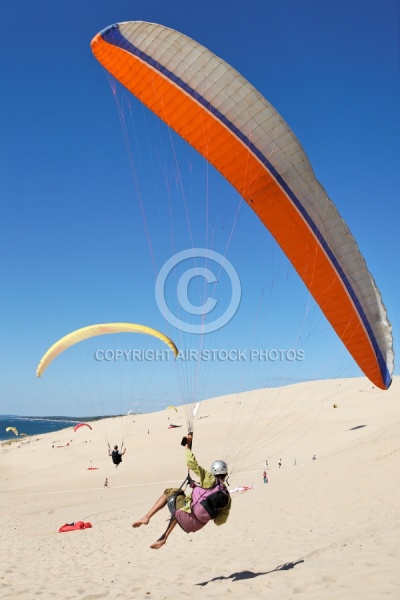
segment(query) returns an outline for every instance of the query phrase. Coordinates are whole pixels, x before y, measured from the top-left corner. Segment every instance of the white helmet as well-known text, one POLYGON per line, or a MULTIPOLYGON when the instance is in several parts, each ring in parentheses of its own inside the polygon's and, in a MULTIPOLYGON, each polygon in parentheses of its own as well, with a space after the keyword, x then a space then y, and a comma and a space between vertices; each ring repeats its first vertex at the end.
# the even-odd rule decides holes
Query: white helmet
POLYGON ((217 476, 218 475, 225 475, 228 473, 228 469, 227 465, 224 461, 220 460, 217 460, 212 463, 211 467, 211 471, 213 475, 217 476))

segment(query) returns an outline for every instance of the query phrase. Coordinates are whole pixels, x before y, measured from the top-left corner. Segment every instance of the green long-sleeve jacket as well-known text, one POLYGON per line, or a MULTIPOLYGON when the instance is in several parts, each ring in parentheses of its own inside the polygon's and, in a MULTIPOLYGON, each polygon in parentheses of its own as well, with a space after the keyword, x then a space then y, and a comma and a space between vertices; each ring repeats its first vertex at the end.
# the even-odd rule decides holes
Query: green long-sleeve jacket
MULTIPOLYGON (((193 453, 190 449, 186 448, 185 454, 187 467, 200 478, 199 485, 207 490, 215 485, 216 479, 214 475, 200 466, 197 461, 193 453)), ((231 507, 231 499, 229 496, 229 502, 227 506, 220 510, 216 518, 213 520, 216 525, 222 525, 227 521, 231 507)), ((191 498, 189 495, 186 499, 186 504, 181 510, 187 512, 191 512, 191 498)))

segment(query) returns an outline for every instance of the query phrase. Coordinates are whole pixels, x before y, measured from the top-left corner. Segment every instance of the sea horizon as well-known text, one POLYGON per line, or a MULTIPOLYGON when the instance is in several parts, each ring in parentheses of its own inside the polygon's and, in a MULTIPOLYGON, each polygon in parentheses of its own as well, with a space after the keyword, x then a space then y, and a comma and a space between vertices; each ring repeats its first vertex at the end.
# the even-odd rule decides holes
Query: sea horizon
POLYGON ((58 415, 54 416, 25 416, 6 414, 0 414, 0 442, 11 440, 17 440, 23 442, 24 438, 41 435, 47 433, 61 431, 81 422, 89 422, 107 418, 119 417, 121 415, 103 415, 78 417, 58 415), (17 430, 17 434, 11 430, 6 432, 7 427, 12 427, 17 430), (20 437, 23 433, 25 436, 20 437))

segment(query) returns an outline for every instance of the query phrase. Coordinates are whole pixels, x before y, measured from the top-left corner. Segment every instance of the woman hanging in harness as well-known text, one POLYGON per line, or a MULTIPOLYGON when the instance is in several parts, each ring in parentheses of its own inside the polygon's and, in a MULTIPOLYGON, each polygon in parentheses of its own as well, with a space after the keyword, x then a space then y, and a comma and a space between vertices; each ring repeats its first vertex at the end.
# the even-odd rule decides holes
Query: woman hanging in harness
POLYGON ((199 485, 188 476, 184 483, 188 481, 192 490, 191 496, 186 496, 181 488, 167 488, 162 495, 146 515, 132 524, 134 528, 149 524, 150 520, 156 513, 167 505, 172 515, 167 528, 160 538, 149 547, 153 549, 160 549, 166 542, 177 522, 186 533, 196 532, 212 520, 217 525, 222 525, 227 521, 231 506, 231 498, 225 482, 228 472, 226 463, 220 459, 211 464, 211 472, 207 471, 198 465, 197 461, 191 449, 192 443, 192 436, 190 432, 187 437, 183 438, 182 443, 185 447, 186 461, 188 468, 194 472, 200 479, 199 485))
POLYGON ((109 445, 108 448, 108 453, 116 467, 122 462, 122 456, 125 454, 126 450, 125 448, 122 452, 123 445, 122 444, 121 451, 118 450, 118 445, 115 445, 113 450, 111 452, 111 449, 109 445))

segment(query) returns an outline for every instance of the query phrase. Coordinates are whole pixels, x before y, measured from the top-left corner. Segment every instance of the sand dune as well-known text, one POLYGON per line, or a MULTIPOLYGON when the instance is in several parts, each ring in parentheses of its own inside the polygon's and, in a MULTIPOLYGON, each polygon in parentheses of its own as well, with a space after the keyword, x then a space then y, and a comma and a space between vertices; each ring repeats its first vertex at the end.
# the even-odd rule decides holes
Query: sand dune
MULTIPOLYGON (((195 428, 194 451, 200 464, 207 468, 214 458, 227 458, 232 473, 228 487, 255 486, 251 491, 232 493, 233 509, 227 524, 218 528, 211 523, 195 534, 186 534, 177 527, 164 547, 156 551, 148 547, 164 531, 168 517, 167 509, 157 514, 148 526, 132 529, 133 520, 143 515, 165 487, 178 486, 187 474, 180 440, 186 428, 168 429, 166 412, 135 416, 126 441, 127 452, 121 465, 116 470, 107 454, 107 446, 95 422, 92 429, 75 433, 70 429, 40 436, 29 444, 2 444, 0 459, 2 526, 0 592, 2 598, 55 598, 62 599, 135 598, 175 599, 182 598, 248 598, 341 600, 399 598, 400 485, 398 481, 400 449, 400 378, 396 377, 389 392, 378 391, 365 379, 334 380, 301 384, 275 390, 260 390, 241 395, 216 398, 203 402, 195 428), (58 534, 60 525, 80 520, 92 522, 92 529, 58 534), (261 476, 267 459, 269 483, 265 486, 261 476)), ((118 440, 122 419, 133 419, 131 415, 106 422, 111 441, 118 440)))

